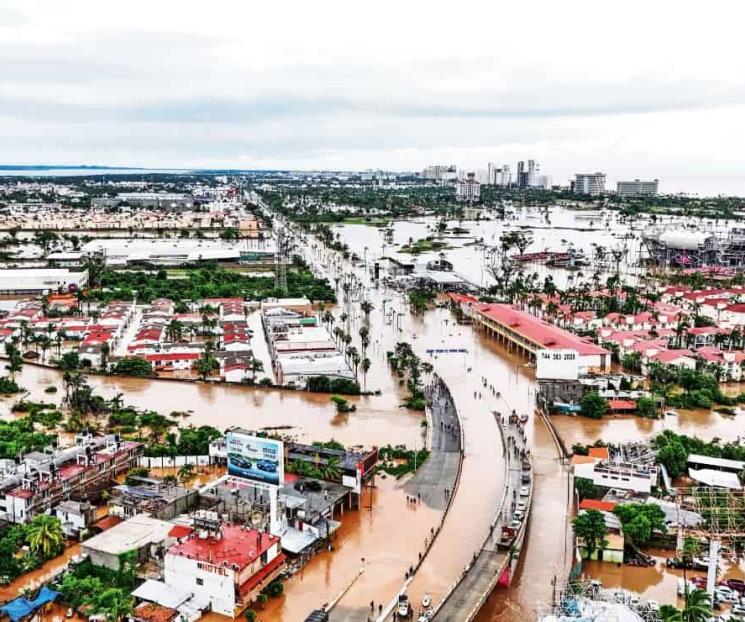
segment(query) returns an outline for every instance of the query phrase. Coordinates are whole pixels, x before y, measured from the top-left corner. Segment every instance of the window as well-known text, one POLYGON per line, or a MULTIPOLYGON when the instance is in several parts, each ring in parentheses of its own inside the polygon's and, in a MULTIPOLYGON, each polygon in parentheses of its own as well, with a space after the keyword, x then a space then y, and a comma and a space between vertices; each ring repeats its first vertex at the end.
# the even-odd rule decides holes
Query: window
POLYGON ((203 584, 203 579, 201 578, 196 578, 196 584, 200 586, 204 585, 203 584))

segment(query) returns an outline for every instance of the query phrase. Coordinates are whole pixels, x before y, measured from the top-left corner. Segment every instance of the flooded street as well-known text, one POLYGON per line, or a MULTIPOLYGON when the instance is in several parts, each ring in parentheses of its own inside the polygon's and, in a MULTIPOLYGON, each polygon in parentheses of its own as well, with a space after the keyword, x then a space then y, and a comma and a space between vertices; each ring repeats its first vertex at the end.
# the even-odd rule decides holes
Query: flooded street
MULTIPOLYGON (((531 619, 546 611, 552 599, 554 578, 562 583, 571 559, 571 529, 567 524, 571 495, 567 470, 560 464, 556 445, 544 422, 534 414, 536 388, 532 369, 526 365, 526 360, 457 321, 448 309, 432 309, 422 316, 411 315, 405 296, 381 286, 370 290, 375 308, 367 320, 359 310, 359 301, 341 301, 332 311, 339 326, 342 312, 349 316, 344 327, 359 348, 359 328, 369 324, 371 342, 366 354, 373 364, 363 384, 380 394, 348 398, 358 409, 339 416, 328 395, 231 385, 90 375, 89 383, 106 398, 122 392, 125 403, 167 415, 174 411, 189 412, 182 425, 211 425, 223 430, 232 426, 270 430, 303 442, 336 440, 350 447, 404 444, 411 449, 422 448, 425 442, 424 415, 401 407, 408 389, 390 371, 385 354, 399 341, 407 341, 448 385, 460 415, 465 445, 460 481, 439 534, 408 590, 414 604, 428 591, 438 603, 482 544, 500 502, 505 478, 501 439, 494 413, 518 412, 530 415, 525 430, 532 453, 535 489, 527 536, 511 587, 496 589, 477 618, 480 622, 531 619)), ((261 619, 294 622, 350 587, 334 608, 334 619, 365 621, 371 601, 385 606, 403 586, 406 569, 415 565, 428 537, 442 522, 442 509, 406 502, 405 481, 377 476, 375 488, 365 490, 362 510, 345 513, 331 552, 321 553, 287 582, 284 596, 267 603, 261 619)), ((555 416, 553 423, 569 448, 575 442, 587 443, 649 437, 665 427, 708 438, 734 439, 745 431, 739 420, 713 413, 681 411, 679 417, 661 421, 624 417, 596 420, 555 416)), ((17 378, 33 400, 60 402, 64 389, 60 372, 26 364, 17 378), (50 385, 59 387, 56 395, 43 392, 50 385)), ((373 227, 346 225, 337 228, 353 250, 372 258, 386 254, 381 232, 373 227)), ((538 229, 535 246, 555 248, 565 234, 588 251, 599 236, 609 244, 616 238, 604 229, 586 232, 538 229)), ((479 282, 483 265, 482 251, 465 245, 452 253, 457 270, 479 282)), ((395 223, 395 237, 403 241, 427 235, 427 223, 395 223)), ((656 577, 649 569, 624 568, 617 572, 619 582, 632 582, 631 573, 644 572, 650 588, 673 579, 656 577)), ((480 223, 464 223, 476 235, 498 239, 500 222, 480 223)), ((260 329, 253 338, 258 357, 267 352, 260 329)), ((520 218, 536 223, 543 217, 536 211, 527 210, 520 218)), ((13 400, 0 399, 0 416, 7 417, 13 400)), ((609 573, 608 584, 613 584, 613 569, 595 569, 589 564, 588 572, 609 573)), ((561 212, 556 218, 567 218, 567 226, 580 220, 574 214, 561 212)))

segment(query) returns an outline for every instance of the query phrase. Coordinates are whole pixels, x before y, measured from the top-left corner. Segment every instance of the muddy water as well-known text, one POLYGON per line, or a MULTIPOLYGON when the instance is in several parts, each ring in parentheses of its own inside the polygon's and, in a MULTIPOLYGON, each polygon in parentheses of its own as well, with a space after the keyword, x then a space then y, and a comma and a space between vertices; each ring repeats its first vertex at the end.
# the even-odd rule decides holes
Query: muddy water
POLYGON ((650 438, 668 429, 681 434, 694 435, 709 441, 716 437, 725 440, 737 441, 739 437, 745 436, 745 415, 731 417, 707 410, 679 410, 677 417, 670 416, 654 420, 630 416, 607 417, 601 420, 595 420, 582 417, 554 416, 552 422, 570 450, 573 443, 593 443, 599 439, 613 443, 650 438))
MULTIPOLYGON (((361 444, 367 446, 399 442, 412 443, 421 437, 420 429, 421 415, 399 407, 400 399, 390 388, 381 395, 350 398, 357 406, 357 411, 343 416, 338 416, 327 394, 279 391, 249 387, 103 376, 89 376, 89 383, 103 396, 110 397, 123 392, 125 403, 142 408, 151 409, 167 415, 173 411, 186 411, 192 414, 183 420, 186 424, 201 425, 212 425, 221 429, 238 425, 255 429, 266 427, 289 426, 287 430, 279 430, 301 440, 327 440, 333 438, 347 445, 361 444)), ((19 383, 30 391, 30 399, 59 402, 63 393, 60 373, 55 370, 26 365, 18 376, 19 383), (44 393, 44 387, 57 383, 59 390, 55 397, 44 393)), ((372 368, 368 385, 374 385, 372 368)), ((378 368, 383 368, 382 358, 380 354, 378 368)))
MULTIPOLYGON (((373 364, 367 379, 368 388, 381 388, 382 395, 351 398, 358 410, 338 417, 328 396, 296 392, 283 392, 239 386, 212 385, 112 377, 91 376, 88 381, 105 397, 123 393, 125 403, 167 414, 173 411, 191 411, 191 416, 183 420, 186 424, 209 424, 223 429, 234 424, 252 428, 290 426, 280 431, 305 441, 336 439, 345 444, 366 446, 403 443, 411 447, 422 447, 424 442, 423 415, 400 407, 404 393, 388 369, 384 352, 393 346, 397 337, 389 326, 388 345, 384 347, 382 311, 376 310, 369 319, 372 342, 367 353, 373 364)), ((372 508, 346 514, 335 541, 335 550, 313 558, 306 568, 287 583, 285 597, 270 604, 261 619, 296 621, 338 594, 356 574, 365 558, 365 572, 354 584, 339 605, 339 609, 358 613, 368 607, 370 601, 389 600, 397 590, 407 568, 415 562, 426 537, 439 521, 442 512, 423 506, 413 506, 406 504, 402 481, 378 477, 371 504, 366 497, 364 505, 372 508)), ((58 402, 62 397, 61 375, 55 370, 25 365, 18 381, 30 391, 30 399, 58 402), (44 394, 44 389, 52 383, 60 387, 56 395, 44 394)), ((357 342, 359 328, 364 322, 362 317, 349 320, 349 330, 357 342)), ((6 399, 3 410, 6 415, 12 401, 6 399)))
MULTIPOLYGON (((641 246, 638 239, 623 240, 623 236, 632 231, 628 225, 618 223, 617 214, 606 212, 593 218, 585 218, 583 214, 555 206, 550 213, 550 225, 539 208, 526 208, 517 210, 512 218, 505 220, 448 222, 450 227, 461 227, 469 232, 458 236, 446 234, 443 239, 451 248, 445 251, 448 260, 453 263, 455 271, 465 276, 473 282, 483 286, 491 285, 491 278, 485 268, 484 248, 470 244, 475 239, 482 239, 487 246, 499 246, 499 236, 505 231, 532 230, 533 242, 527 252, 536 252, 548 249, 555 251, 566 249, 571 245, 582 250, 590 259, 595 243, 609 249, 626 245, 628 249, 628 266, 639 259, 641 246)), ((393 226, 393 240, 391 244, 386 243, 384 231, 375 227, 363 225, 338 225, 333 228, 356 254, 369 261, 384 256, 393 256, 403 261, 427 261, 438 257, 438 252, 423 253, 417 256, 398 252, 399 247, 411 239, 415 240, 436 234, 437 218, 423 218, 416 221, 394 221, 393 226)), ((550 270, 539 264, 531 264, 526 268, 530 272, 536 271, 542 276, 551 273, 559 285, 565 285, 571 273, 563 270, 550 270)), ((594 268, 587 267, 584 271, 589 272, 594 268)))
POLYGON ((39 587, 57 573, 74 556, 80 553, 80 544, 73 544, 67 548, 63 554, 47 562, 39 568, 23 575, 11 583, 0 588, 0 602, 5 602, 16 597, 21 589, 34 589, 39 587))
POLYGON ((335 540, 335 551, 321 554, 286 583, 286 596, 268 604, 266 614, 262 614, 262 619, 294 621, 301 620, 312 610, 333 599, 357 574, 363 566, 364 571, 337 606, 337 613, 360 611, 356 619, 366 620, 365 611, 369 611, 370 600, 376 603, 386 602, 397 589, 407 569, 413 562, 426 537, 439 520, 439 512, 422 505, 407 504, 402 491, 402 483, 390 477, 383 479, 378 476, 375 489, 365 491, 361 511, 345 514, 335 540))

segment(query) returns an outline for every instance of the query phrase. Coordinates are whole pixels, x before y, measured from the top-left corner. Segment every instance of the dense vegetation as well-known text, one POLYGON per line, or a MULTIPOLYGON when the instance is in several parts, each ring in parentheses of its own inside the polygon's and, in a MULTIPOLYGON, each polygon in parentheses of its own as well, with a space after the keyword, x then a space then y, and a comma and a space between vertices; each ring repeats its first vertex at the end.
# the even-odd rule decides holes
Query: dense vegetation
POLYGON ((5 459, 17 459, 21 453, 27 453, 33 451, 41 451, 53 441, 56 436, 35 431, 33 419, 26 417, 9 421, 0 421, 0 458, 5 459))
POLYGON ((88 295, 93 300, 105 303, 115 300, 131 300, 136 291, 138 302, 146 303, 158 298, 168 298, 176 302, 188 300, 197 301, 205 298, 220 297, 238 297, 254 300, 283 296, 298 297, 306 297, 315 301, 335 302, 335 293, 326 280, 316 278, 306 267, 298 266, 287 271, 287 292, 277 290, 274 277, 268 276, 255 276, 221 268, 206 268, 186 270, 183 274, 183 278, 168 279, 165 271, 150 272, 140 271, 116 271, 106 268, 101 275, 101 287, 90 291, 88 295))
POLYGON ((59 519, 45 515, 37 515, 28 524, 15 524, 11 527, 5 529, 0 536, 0 584, 8 584, 20 575, 35 569, 42 565, 46 561, 60 554, 64 548, 64 543, 59 519), (29 550, 21 551, 26 545, 29 550))
POLYGON ((405 405, 409 408, 416 410, 424 410, 426 406, 426 399, 421 384, 421 375, 432 372, 432 365, 422 361, 414 352, 410 344, 403 342, 398 342, 394 351, 387 352, 388 363, 398 376, 401 382, 405 381, 409 392, 405 405))
POLYGON ((665 397, 668 404, 675 407, 688 408, 709 408, 715 403, 727 406, 732 406, 745 399, 745 393, 733 398, 723 394, 718 381, 713 374, 702 370, 693 370, 654 363, 650 366, 649 375, 653 391, 665 397))
POLYGON ((699 438, 676 433, 670 430, 666 430, 653 439, 653 446, 657 449, 657 461, 664 465, 671 477, 675 477, 686 472, 687 459, 690 454, 696 454, 720 458, 745 461, 745 446, 735 442, 722 443, 720 439, 716 438, 709 443, 699 438))
POLYGON ((313 376, 308 379, 306 386, 307 391, 326 393, 333 393, 349 395, 356 395, 360 393, 360 388, 359 383, 349 379, 337 378, 329 378, 325 376, 313 376))
POLYGON ((397 478, 416 471, 428 458, 430 453, 427 449, 413 450, 408 449, 403 445, 394 446, 388 445, 379 449, 379 461, 378 470, 382 471, 397 478))
POLYGON ((77 565, 54 586, 60 593, 63 601, 75 609, 85 606, 88 613, 102 615, 108 620, 119 620, 132 613, 133 601, 131 593, 136 583, 136 560, 133 553, 122 555, 121 562, 121 570, 117 572, 102 566, 97 566, 87 560, 77 565))

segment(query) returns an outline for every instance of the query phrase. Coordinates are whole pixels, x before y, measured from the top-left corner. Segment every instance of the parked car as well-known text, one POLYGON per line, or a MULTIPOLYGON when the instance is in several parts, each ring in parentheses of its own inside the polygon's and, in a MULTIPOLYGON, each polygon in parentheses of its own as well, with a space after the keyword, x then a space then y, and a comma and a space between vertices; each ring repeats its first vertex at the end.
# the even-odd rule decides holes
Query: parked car
POLYGON ((520 490, 520 497, 529 496, 530 492, 530 490, 528 486, 522 486, 520 490))
POLYGON ((522 501, 519 501, 517 504, 517 510, 520 511, 524 512, 526 508, 526 502, 522 501))
POLYGON ((721 585, 714 588, 714 596, 719 600, 723 602, 729 602, 727 603, 737 602, 739 599, 738 593, 726 586, 721 585))
POLYGON ((687 569, 693 569, 693 564, 691 560, 685 560, 679 557, 674 557, 666 559, 666 566, 669 568, 681 569, 685 567, 687 569))
POLYGON ((398 597, 398 608, 397 606, 398 617, 403 619, 407 619, 412 616, 412 611, 407 594, 400 594, 398 597))
POLYGON ((741 595, 745 594, 745 581, 736 578, 722 580, 720 584, 726 586, 736 591, 741 595))
POLYGON ((695 576, 690 579, 690 582, 698 589, 705 589, 707 581, 706 577, 699 576, 695 576))

